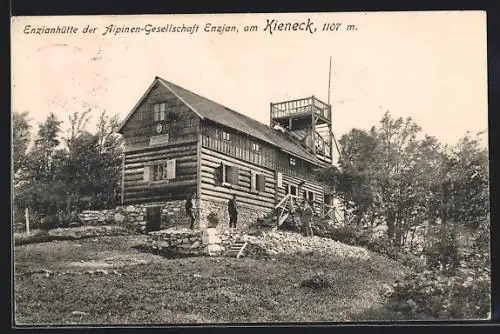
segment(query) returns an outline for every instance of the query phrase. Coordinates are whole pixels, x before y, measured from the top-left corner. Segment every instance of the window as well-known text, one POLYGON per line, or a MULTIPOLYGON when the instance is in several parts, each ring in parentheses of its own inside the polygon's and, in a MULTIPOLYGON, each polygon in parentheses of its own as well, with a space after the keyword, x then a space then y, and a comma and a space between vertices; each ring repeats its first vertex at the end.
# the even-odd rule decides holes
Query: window
POLYGON ((257 153, 261 152, 260 151, 260 144, 258 143, 252 143, 252 150, 257 153))
POLYGON ((285 193, 287 194, 291 194, 293 196, 298 196, 298 187, 290 184, 286 184, 286 182, 284 185, 285 189, 285 193))
POLYGON ((238 167, 223 162, 220 166, 215 169, 215 174, 216 182, 219 184, 223 185, 238 184, 239 179, 238 174, 238 167))
POLYGON ((223 140, 230 141, 230 134, 228 132, 222 131, 221 132, 221 136, 223 140))
POLYGON ((156 164, 158 165, 153 165, 153 176, 152 180, 155 181, 159 181, 168 179, 167 178, 167 171, 166 164, 156 164))
POLYGON ((296 159, 294 157, 290 157, 290 164, 291 166, 295 166, 296 164, 296 159))
POLYGON ((309 191, 305 190, 303 194, 303 197, 304 199, 309 201, 310 202, 314 201, 314 199, 315 197, 313 192, 311 191, 309 191))
POLYGON ((266 181, 265 175, 257 173, 253 171, 251 171, 251 191, 264 192, 265 190, 265 179, 266 181))
POLYGON ((154 121, 161 121, 165 120, 166 108, 166 103, 159 103, 153 105, 154 121))
POLYGON ((175 179, 176 175, 176 159, 170 160, 149 164, 144 167, 144 181, 149 182, 154 181, 152 182, 164 181, 168 180, 175 179))

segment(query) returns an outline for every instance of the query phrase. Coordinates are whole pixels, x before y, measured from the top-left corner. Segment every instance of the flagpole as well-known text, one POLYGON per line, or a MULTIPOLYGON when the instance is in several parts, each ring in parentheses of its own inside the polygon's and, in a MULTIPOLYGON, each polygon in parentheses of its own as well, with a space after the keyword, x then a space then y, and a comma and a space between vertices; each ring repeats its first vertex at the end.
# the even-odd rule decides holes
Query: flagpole
POLYGON ((331 59, 332 59, 330 55, 329 69, 329 73, 328 88, 328 105, 330 105, 330 95, 331 79, 331 59))

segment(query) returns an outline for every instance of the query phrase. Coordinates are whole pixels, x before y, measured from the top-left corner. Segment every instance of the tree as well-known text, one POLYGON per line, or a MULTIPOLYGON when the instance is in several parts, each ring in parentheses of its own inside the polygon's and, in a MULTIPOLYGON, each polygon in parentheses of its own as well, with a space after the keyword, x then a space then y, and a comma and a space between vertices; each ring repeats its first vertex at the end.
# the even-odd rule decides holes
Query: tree
MULTIPOLYGON (((70 126, 66 136, 61 141, 60 132, 61 123, 54 114, 50 114, 44 122, 40 125, 33 145, 26 157, 26 170, 23 174, 25 182, 15 189, 15 196, 14 201, 17 208, 29 207, 42 217, 54 217, 56 213, 64 213, 69 214, 74 209, 111 207, 117 204, 121 175, 122 153, 122 138, 116 132, 119 125, 117 116, 109 117, 104 111, 100 116, 95 134, 90 133, 86 128, 89 119, 88 110, 82 113, 76 112, 69 116, 70 126)), ((27 137, 19 135, 19 157, 22 157, 23 146, 26 141, 20 140, 27 137)), ((16 126, 17 134, 24 134, 21 130, 25 129, 25 122, 19 122, 20 126, 16 126)), ((21 120, 26 119, 26 115, 18 116, 21 120)), ((50 220, 57 223, 57 219, 50 220)))
POLYGON ((68 117, 70 128, 68 131, 68 136, 65 138, 68 149, 71 150, 71 146, 72 146, 75 139, 81 134, 85 131, 87 124, 91 117, 87 115, 91 112, 91 109, 88 109, 81 114, 77 111, 72 114, 68 117))
POLYGON ((27 149, 30 142, 30 132, 31 128, 28 117, 28 112, 14 112, 12 116, 12 147, 13 171, 15 175, 25 166, 27 149))
POLYGON ((412 248, 415 227, 419 226, 429 219, 430 212, 437 209, 436 197, 432 194, 431 189, 441 177, 437 172, 443 160, 442 148, 435 138, 427 136, 423 139, 418 139, 421 129, 411 118, 392 118, 389 113, 385 113, 378 128, 373 127, 368 131, 353 129, 339 140, 341 147, 341 158, 339 162, 339 170, 330 173, 330 179, 346 205, 353 209, 358 225, 365 220, 372 225, 387 224, 387 237, 395 247, 408 246, 412 248))
POLYGON ((373 176, 373 172, 377 170, 376 165, 378 163, 377 148, 379 145, 378 138, 373 135, 373 128, 370 133, 358 129, 354 129, 340 139, 341 151, 341 158, 338 163, 343 173, 338 173, 338 181, 336 187, 339 193, 343 194, 344 205, 348 208, 353 208, 353 214, 358 218, 354 221, 359 224, 367 214, 369 217, 369 221, 374 224, 376 220, 376 210, 370 210, 378 204, 379 195, 376 180, 373 176))
POLYGON ((60 170, 65 158, 65 153, 62 149, 58 148, 59 143, 60 122, 52 112, 43 123, 39 125, 38 133, 33 146, 26 157, 26 170, 24 174, 24 182, 15 191, 14 204, 20 208, 29 207, 43 215, 56 213, 63 200, 62 196, 57 190, 62 187, 58 178, 60 170))
POLYGON ((489 178, 488 167, 489 163, 487 149, 480 147, 479 141, 466 134, 451 150, 449 160, 449 181, 450 185, 449 196, 449 218, 456 222, 460 222, 466 228, 470 230, 478 229, 480 225, 489 223, 489 178))
POLYGON ((98 146, 101 158, 101 167, 102 173, 107 176, 99 182, 103 187, 98 198, 100 203, 105 207, 111 207, 118 204, 118 194, 120 193, 121 179, 121 172, 123 148, 122 149, 123 139, 117 132, 120 125, 118 115, 115 115, 111 117, 107 116, 105 111, 103 111, 100 116, 97 126, 97 134, 98 146))
POLYGON ((115 133, 118 126, 118 116, 108 117, 104 110, 99 117, 96 134, 92 134, 85 129, 88 120, 86 112, 82 114, 74 113, 70 118, 70 135, 67 139, 68 147, 68 155, 62 175, 68 187, 67 192, 67 206, 68 212, 73 205, 77 205, 81 209, 85 207, 102 208, 116 205, 117 189, 121 177, 121 137, 115 133))

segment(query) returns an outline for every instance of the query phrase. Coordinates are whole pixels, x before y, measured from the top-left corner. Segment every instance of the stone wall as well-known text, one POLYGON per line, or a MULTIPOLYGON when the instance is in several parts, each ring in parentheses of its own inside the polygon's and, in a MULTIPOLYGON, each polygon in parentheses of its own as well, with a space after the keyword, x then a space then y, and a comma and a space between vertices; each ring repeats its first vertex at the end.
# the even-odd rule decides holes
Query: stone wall
POLYGON ((310 237, 305 237, 298 233, 290 232, 267 232, 261 231, 250 235, 238 230, 221 230, 213 228, 194 230, 173 227, 168 229, 149 233, 147 239, 138 247, 142 250, 169 257, 196 256, 228 256, 227 251, 236 239, 248 243, 242 255, 257 258, 267 258, 282 254, 310 253, 314 252, 320 254, 330 254, 346 258, 354 258, 367 259, 371 257, 370 252, 361 247, 347 245, 331 239, 316 236, 310 237))
POLYGON ((165 229, 174 226, 189 226, 189 219, 186 215, 184 207, 185 201, 173 201, 169 202, 148 203, 137 205, 120 206, 113 209, 101 210, 96 211, 86 210, 78 215, 80 223, 85 226, 100 225, 121 225, 137 231, 145 231, 146 227, 146 207, 158 205, 162 207, 161 214, 161 229, 165 229))
MULTIPOLYGON (((82 225, 86 226, 91 225, 122 225, 128 228, 139 231, 145 231, 146 227, 146 207, 158 205, 162 207, 161 229, 166 229, 170 227, 184 227, 188 228, 190 223, 185 211, 185 201, 173 201, 169 202, 148 203, 137 205, 120 206, 113 209, 94 211, 86 210, 79 214, 79 219, 82 225)), ((197 204, 198 209, 198 218, 195 227, 197 229, 205 229, 211 227, 207 218, 212 211, 218 218, 217 230, 225 230, 229 229, 229 216, 227 208, 227 202, 220 202, 208 200, 199 200, 197 204)), ((269 214, 271 210, 247 206, 240 204, 237 225, 238 229, 247 229, 254 226, 259 218, 261 218, 269 214)))
MULTIPOLYGON (((220 202, 208 200, 200 200, 199 207, 199 218, 198 222, 200 228, 211 227, 207 218, 211 212, 217 215, 219 222, 217 228, 219 230, 229 229, 229 216, 227 206, 227 202, 220 202)), ((237 229, 248 229, 256 224, 258 218, 262 218, 270 213, 270 210, 261 208, 251 207, 239 204, 239 211, 237 223, 237 229)))
POLYGON ((192 230, 185 228, 180 228, 172 227, 167 229, 148 233, 148 239, 139 247, 144 250, 170 257, 189 256, 211 256, 223 254, 227 248, 231 245, 232 241, 236 236, 227 231, 222 232, 213 228, 192 230))
POLYGON ((142 248, 169 256, 187 255, 194 256, 202 254, 204 246, 202 242, 202 230, 176 229, 170 228, 168 229, 148 233, 149 237, 148 239, 142 248))

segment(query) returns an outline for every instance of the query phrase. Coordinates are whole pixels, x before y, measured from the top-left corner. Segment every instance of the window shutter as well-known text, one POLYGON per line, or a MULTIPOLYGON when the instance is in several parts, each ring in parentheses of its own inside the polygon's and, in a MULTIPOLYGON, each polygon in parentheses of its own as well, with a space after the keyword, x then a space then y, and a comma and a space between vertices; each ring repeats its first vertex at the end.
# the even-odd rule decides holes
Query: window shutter
POLYGON ((238 167, 236 166, 232 166, 230 170, 231 176, 230 180, 231 184, 233 184, 237 185, 239 180, 238 173, 238 167))
POLYGON ((265 182, 266 178, 265 175, 261 174, 260 173, 258 180, 258 190, 261 191, 265 191, 265 182))
POLYGON ((276 186, 280 187, 283 187, 283 174, 281 172, 277 172, 277 181, 278 185, 276 186))
POLYGON ((253 171, 251 171, 251 189, 252 191, 256 190, 256 186, 257 182, 256 183, 257 174, 253 171))
POLYGON ((223 169, 224 167, 221 163, 221 165, 215 168, 214 173, 215 180, 216 184, 222 184, 223 180, 223 169))
POLYGON ((151 172, 151 166, 147 165, 145 165, 144 168, 144 175, 143 179, 145 182, 149 182, 151 180, 150 176, 151 172))
POLYGON ((175 179, 176 177, 176 159, 172 159, 167 161, 167 179, 175 179))
POLYGON ((314 200, 315 195, 314 197, 314 192, 309 192, 309 199, 310 201, 314 201, 315 199, 314 200))

